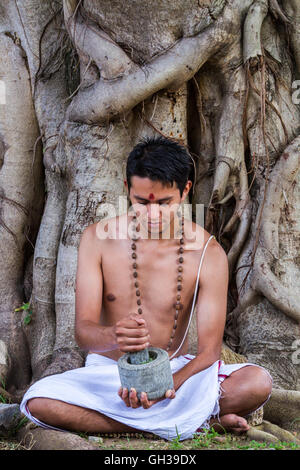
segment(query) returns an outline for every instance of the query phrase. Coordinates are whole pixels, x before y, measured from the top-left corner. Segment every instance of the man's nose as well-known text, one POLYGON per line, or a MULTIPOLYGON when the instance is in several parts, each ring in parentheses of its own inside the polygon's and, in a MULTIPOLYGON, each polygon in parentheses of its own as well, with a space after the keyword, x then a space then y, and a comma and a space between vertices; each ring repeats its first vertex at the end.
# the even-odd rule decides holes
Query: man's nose
POLYGON ((160 216, 160 208, 159 204, 153 203, 151 204, 149 204, 148 215, 148 217, 149 219, 154 221, 159 220, 160 216))

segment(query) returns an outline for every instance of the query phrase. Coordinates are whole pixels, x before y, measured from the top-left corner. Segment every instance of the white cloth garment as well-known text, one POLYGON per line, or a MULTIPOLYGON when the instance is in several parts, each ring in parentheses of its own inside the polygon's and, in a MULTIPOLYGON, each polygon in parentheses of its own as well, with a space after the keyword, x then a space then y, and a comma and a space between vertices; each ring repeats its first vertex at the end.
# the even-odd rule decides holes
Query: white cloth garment
MULTIPOLYGON (((127 407, 117 394, 120 384, 117 361, 98 354, 92 353, 87 356, 85 366, 59 374, 46 377, 33 384, 24 395, 21 405, 21 411, 31 420, 40 426, 50 429, 62 430, 41 422, 31 415, 27 406, 27 401, 32 398, 42 397, 60 400, 64 402, 97 411, 117 421, 141 431, 151 432, 167 440, 171 440, 179 436, 180 440, 192 438, 198 429, 208 427, 209 419, 219 413, 219 402, 222 381, 234 371, 251 364, 249 363, 225 365, 222 361, 217 361, 208 368, 190 377, 177 391, 175 399, 165 399, 153 405, 148 409, 127 407)), ((172 372, 173 374, 195 357, 189 354, 170 360, 172 372)))

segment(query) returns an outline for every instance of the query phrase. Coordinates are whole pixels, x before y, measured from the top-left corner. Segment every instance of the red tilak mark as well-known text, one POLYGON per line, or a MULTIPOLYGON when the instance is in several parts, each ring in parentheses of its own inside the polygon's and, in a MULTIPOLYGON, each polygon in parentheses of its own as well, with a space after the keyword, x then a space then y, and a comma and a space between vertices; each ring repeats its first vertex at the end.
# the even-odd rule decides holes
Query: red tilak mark
POLYGON ((152 199, 154 199, 154 197, 153 193, 150 193, 149 196, 150 201, 152 199))

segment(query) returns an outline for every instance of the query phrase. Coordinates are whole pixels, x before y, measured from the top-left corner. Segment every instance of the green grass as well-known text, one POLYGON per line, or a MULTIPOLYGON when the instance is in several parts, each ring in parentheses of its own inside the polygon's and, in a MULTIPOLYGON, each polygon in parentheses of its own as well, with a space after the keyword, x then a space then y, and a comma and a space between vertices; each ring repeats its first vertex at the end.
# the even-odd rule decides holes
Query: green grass
POLYGON ((191 445, 193 449, 197 449, 210 448, 215 445, 217 441, 216 438, 220 438, 222 439, 221 443, 223 444, 224 436, 221 436, 219 433, 212 429, 208 430, 205 429, 202 433, 196 434, 194 436, 192 440, 191 445))
POLYGON ((243 445, 238 445, 237 443, 237 448, 243 450, 247 450, 252 449, 256 450, 263 449, 287 450, 300 450, 300 446, 294 443, 292 443, 281 441, 272 443, 258 442, 253 440, 248 443, 249 444, 243 445))
POLYGON ((5 404, 9 403, 7 402, 9 401, 5 398, 7 397, 4 397, 1 393, 0 395, 0 403, 5 404))
MULTIPOLYGON (((276 450, 300 450, 300 446, 294 443, 281 441, 277 441, 273 443, 261 442, 251 440, 245 435, 239 436, 225 432, 221 434, 212 429, 207 429, 195 434, 192 439, 184 440, 180 440, 180 435, 176 429, 177 435, 173 440, 169 441, 157 438, 153 438, 145 436, 141 433, 136 433, 136 436, 128 436, 124 435, 107 437, 100 434, 92 434, 99 439, 91 441, 102 450, 172 450, 176 451, 196 450, 267 450, 271 449, 276 450)), ((19 444, 15 438, 14 432, 7 439, 0 438, 0 450, 29 450, 19 444)), ((28 420, 24 417, 17 425, 16 430, 23 426, 28 420)), ((90 434, 81 432, 76 434, 83 438, 88 440, 90 434)))
POLYGON ((27 325, 31 322, 32 318, 32 311, 30 302, 24 303, 23 301, 23 305, 20 307, 15 309, 16 312, 21 311, 26 311, 26 314, 23 321, 24 321, 24 324, 27 325))
POLYGON ((6 384, 4 379, 0 377, 0 386, 2 389, 2 393, 0 393, 0 403, 5 404, 10 404, 11 402, 11 400, 4 395, 6 394, 3 394, 3 391, 6 392, 6 384))
POLYGON ((176 431, 177 437, 172 440, 170 445, 170 449, 173 450, 183 449, 183 445, 181 441, 180 443, 180 434, 178 432, 177 425, 176 427, 176 431))
MULTIPOLYGON (((136 437, 129 436, 109 437, 99 435, 99 442, 93 441, 103 450, 183 450, 181 451, 190 450, 266 450, 270 449, 281 450, 300 450, 300 446, 294 443, 279 441, 274 441, 274 443, 259 442, 254 440, 247 439, 246 435, 239 436, 225 432, 221 434, 212 429, 205 429, 203 432, 195 434, 192 439, 184 440, 180 440, 180 435, 177 430, 177 435, 173 440, 169 441, 161 439, 148 438, 136 432, 136 437)), ((87 437, 84 433, 80 433, 81 437, 87 437)))
MULTIPOLYGON (((98 445, 100 449, 105 450, 178 450, 178 451, 193 450, 268 450, 272 449, 277 450, 300 450, 300 446, 296 444, 282 441, 278 441, 271 443, 260 442, 252 440, 248 440, 244 437, 231 435, 221 435, 209 431, 199 435, 195 435, 192 439, 180 441, 178 436, 171 441, 159 440, 152 440, 144 438, 132 438, 128 437, 114 438, 99 437, 99 441, 93 441, 94 444, 98 445)), ((18 442, 13 436, 9 438, 0 438, 0 450, 29 450, 22 446, 18 442)), ((84 433, 80 436, 85 438, 87 437, 84 433)))
POLYGON ((294 443, 279 441, 274 441, 274 443, 259 442, 254 440, 249 441, 246 436, 236 436, 232 434, 226 434, 221 435, 212 430, 205 430, 204 433, 198 434, 194 436, 189 449, 223 449, 247 450, 251 449, 258 450, 268 449, 283 450, 300 450, 300 446, 294 443))

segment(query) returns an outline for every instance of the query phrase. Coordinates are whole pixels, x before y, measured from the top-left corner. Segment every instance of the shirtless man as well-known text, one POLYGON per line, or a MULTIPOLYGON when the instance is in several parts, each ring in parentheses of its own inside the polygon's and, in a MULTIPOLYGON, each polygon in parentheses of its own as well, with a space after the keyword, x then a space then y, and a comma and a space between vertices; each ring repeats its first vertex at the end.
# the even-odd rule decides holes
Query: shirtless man
MULTIPOLYGON (((176 211, 172 210, 185 200, 192 184, 188 178, 190 169, 189 154, 175 143, 159 138, 140 143, 130 154, 127 164, 127 179, 125 183, 132 206, 136 213, 140 213, 140 238, 137 242, 137 269, 142 301, 142 314, 138 314, 133 275, 130 237, 119 237, 125 222, 126 230, 132 221, 132 215, 127 214, 108 220, 108 232, 115 224, 117 237, 99 237, 99 224, 92 224, 84 230, 79 247, 76 286, 76 314, 75 329, 76 341, 81 349, 116 361, 125 352, 142 350, 149 345, 166 349, 174 323, 174 304, 176 296, 179 239, 175 238, 176 228, 176 211), (169 226, 170 237, 163 236, 169 226)), ((225 323, 228 285, 228 264, 226 254, 217 241, 213 239, 208 244, 202 266, 196 305, 197 311, 198 354, 173 374, 174 390, 168 390, 165 396, 158 400, 148 400, 147 394, 143 393, 139 401, 135 390, 115 389, 122 405, 132 409, 156 407, 158 402, 168 399, 175 402, 181 386, 192 376, 209 368, 219 360, 225 323)), ((218 419, 212 417, 210 424, 218 430, 223 429, 239 433, 249 429, 245 416, 258 408, 269 398, 272 387, 272 379, 266 370, 256 365, 238 366, 237 370, 231 371, 222 383, 222 396, 219 401, 220 410, 218 419)), ((28 399, 27 410, 41 422, 60 429, 89 432, 113 432, 132 431, 136 429, 95 410, 56 399, 40 396, 37 391, 36 397, 28 399)), ((175 353, 181 342, 188 323, 200 257, 210 234, 199 225, 185 218, 184 227, 185 246, 181 298, 183 308, 180 312, 175 336, 168 352, 170 357, 175 353)), ((186 339, 175 357, 187 355, 188 343, 186 339)))

